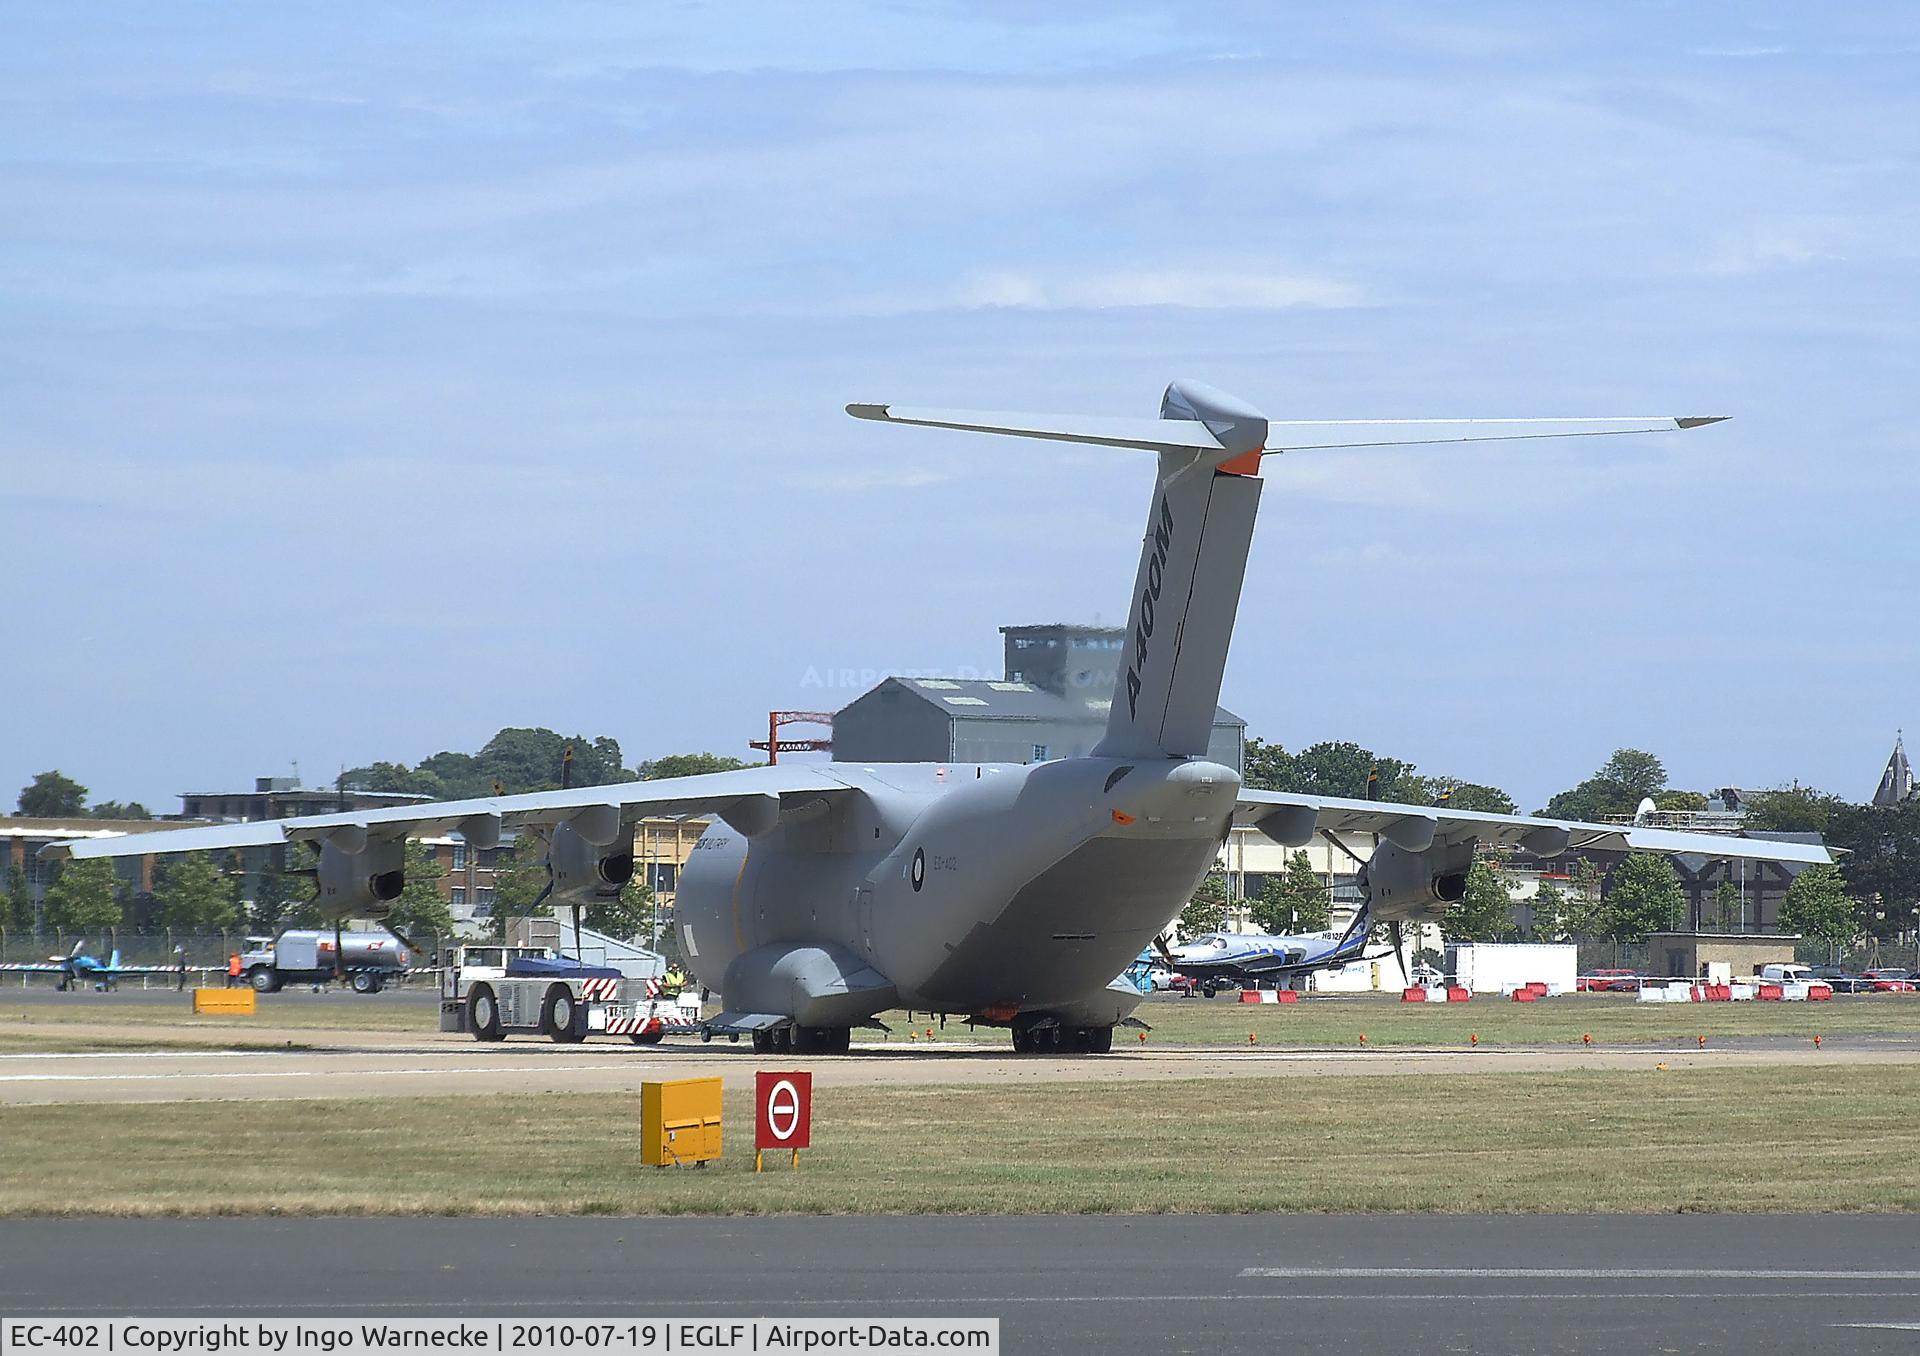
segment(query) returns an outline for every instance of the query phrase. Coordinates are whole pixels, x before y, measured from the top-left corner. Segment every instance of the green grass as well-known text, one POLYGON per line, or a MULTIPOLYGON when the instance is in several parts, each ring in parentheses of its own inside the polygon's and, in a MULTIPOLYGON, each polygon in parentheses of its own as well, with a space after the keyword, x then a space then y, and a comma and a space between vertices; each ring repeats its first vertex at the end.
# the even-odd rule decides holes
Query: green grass
POLYGON ((794 1172, 780 1158, 765 1176, 752 1173, 750 1104, 745 1089, 727 1094, 727 1156, 705 1170, 644 1168, 638 1161, 638 1094, 133 1105, 67 1105, 0 1109, 9 1170, 0 1179, 0 1210, 10 1214, 890 1213, 1356 1211, 1454 1212, 1905 1211, 1920 1209, 1913 1148, 1920 1069, 1837 1067, 1794 1073, 1789 1087, 1774 1069, 1718 1069, 1350 1079, 1250 1077, 1246 1080, 821 1090, 816 1103, 815 1144, 794 1172))

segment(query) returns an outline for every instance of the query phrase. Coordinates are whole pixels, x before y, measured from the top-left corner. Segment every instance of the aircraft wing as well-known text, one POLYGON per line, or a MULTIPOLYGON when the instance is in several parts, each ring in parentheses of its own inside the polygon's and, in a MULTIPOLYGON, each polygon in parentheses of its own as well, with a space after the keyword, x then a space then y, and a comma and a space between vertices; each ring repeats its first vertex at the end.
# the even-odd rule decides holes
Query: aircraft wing
POLYGON ((624 823, 652 816, 675 817, 710 813, 721 817, 787 814, 818 801, 851 794, 851 788, 819 765, 761 767, 675 778, 320 815, 77 839, 46 845, 40 855, 52 859, 139 856, 325 840, 341 833, 377 840, 428 837, 456 831, 477 839, 507 829, 543 830, 588 816, 610 825, 609 815, 617 814, 624 823))
POLYGON ((1485 813, 1387 802, 1293 794, 1245 788, 1240 793, 1234 816, 1237 823, 1254 825, 1286 846, 1304 846, 1318 831, 1374 833, 1409 851, 1422 851, 1432 844, 1478 840, 1549 854, 1571 849, 1657 852, 1677 856, 1829 864, 1834 860, 1827 848, 1813 844, 1729 835, 1485 813))

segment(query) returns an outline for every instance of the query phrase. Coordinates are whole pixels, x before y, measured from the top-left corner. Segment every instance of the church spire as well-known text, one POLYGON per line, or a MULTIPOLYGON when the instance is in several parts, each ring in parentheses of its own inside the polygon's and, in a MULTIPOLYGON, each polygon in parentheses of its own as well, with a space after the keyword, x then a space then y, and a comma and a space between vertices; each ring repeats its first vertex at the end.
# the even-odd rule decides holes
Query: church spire
POLYGON ((1903 746, 1903 731, 1897 731, 1895 745, 1872 801, 1873 805, 1883 807, 1897 805, 1911 798, 1914 792, 1914 777, 1903 746))

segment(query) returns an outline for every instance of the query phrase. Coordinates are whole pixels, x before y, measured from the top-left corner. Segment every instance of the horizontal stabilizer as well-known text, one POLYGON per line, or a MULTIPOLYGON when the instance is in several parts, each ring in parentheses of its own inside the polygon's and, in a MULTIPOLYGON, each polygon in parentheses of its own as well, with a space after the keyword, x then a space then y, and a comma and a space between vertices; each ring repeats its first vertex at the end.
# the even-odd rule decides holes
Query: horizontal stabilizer
POLYGON ((898 424, 951 429, 1159 452, 1221 452, 1224 447, 1202 421, 1031 414, 953 409, 915 408, 875 404, 849 404, 846 411, 854 417, 898 424))
POLYGON ((1470 443, 1666 433, 1723 422, 1730 416, 1646 416, 1607 418, 1481 418, 1302 421, 1271 421, 1267 452, 1470 443))
MULTIPOLYGON (((1384 419, 1270 421, 1264 452, 1284 452, 1668 433, 1723 422, 1728 416, 1639 416, 1631 417, 1384 419)), ((855 417, 875 421, 1160 452, 1185 453, 1251 450, 1225 442, 1201 420, 1121 418, 895 406, 883 404, 848 404, 846 412, 855 417)))

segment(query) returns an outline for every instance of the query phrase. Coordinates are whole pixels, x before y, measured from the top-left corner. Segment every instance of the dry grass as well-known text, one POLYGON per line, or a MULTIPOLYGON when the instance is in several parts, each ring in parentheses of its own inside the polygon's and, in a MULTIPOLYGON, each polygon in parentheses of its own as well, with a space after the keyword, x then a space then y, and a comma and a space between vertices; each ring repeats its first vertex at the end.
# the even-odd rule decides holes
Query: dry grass
MULTIPOLYGON (((1135 1013, 1152 1028, 1148 1042, 1158 1046, 1245 1046, 1251 1032, 1259 1045, 1286 1048, 1356 1048, 1363 1033, 1369 1046, 1409 1048, 1464 1047, 1475 1035, 1487 1047, 1579 1045, 1587 1034, 1603 1045, 1671 1045, 1697 1038, 1876 1036, 1910 1040, 1920 1037, 1920 995, 1876 995, 1817 1003, 1638 1004, 1628 995, 1570 995, 1524 1005, 1483 995, 1466 1004, 1402 1004, 1397 997, 1318 997, 1290 1005, 1243 1005, 1227 998, 1148 1002, 1135 1013)), ((888 1043, 902 1043, 933 1024, 940 1044, 972 1042, 1000 1048, 1009 1044, 1006 1031, 950 1023, 943 1029, 922 1014, 911 1024, 901 1013, 886 1013, 881 1019, 894 1029, 888 1043)), ((1118 1043, 1135 1044, 1134 1032, 1117 1032, 1118 1043)))
POLYGON ((76 1023, 93 1024, 107 1023, 141 1029, 176 1027, 203 1029, 216 1023, 242 1029, 247 1024, 323 1029, 431 1032, 437 1028, 437 1002, 385 996, 363 997, 341 992, 322 999, 305 996, 280 1001, 275 995, 260 995, 255 1018, 194 1016, 190 992, 166 995, 162 1002, 129 994, 80 993, 26 1002, 0 993, 0 1034, 56 1032, 76 1023))
POLYGON ((638 1164, 638 1095, 21 1107, 0 1109, 8 1169, 0 1185, 0 1209, 11 1214, 309 1213, 313 1214, 1219 1212, 1256 1211, 1910 1211, 1920 1207, 1913 1152, 1920 1069, 1839 1067, 1798 1074, 1786 1089, 1777 1071, 1740 1069, 1483 1075, 1450 1083, 1430 1076, 1115 1084, 1053 1083, 1024 1088, 928 1087, 822 1091, 814 1140, 798 1171, 751 1172, 751 1108, 744 1090, 727 1094, 728 1155, 706 1170, 656 1170, 638 1164))

